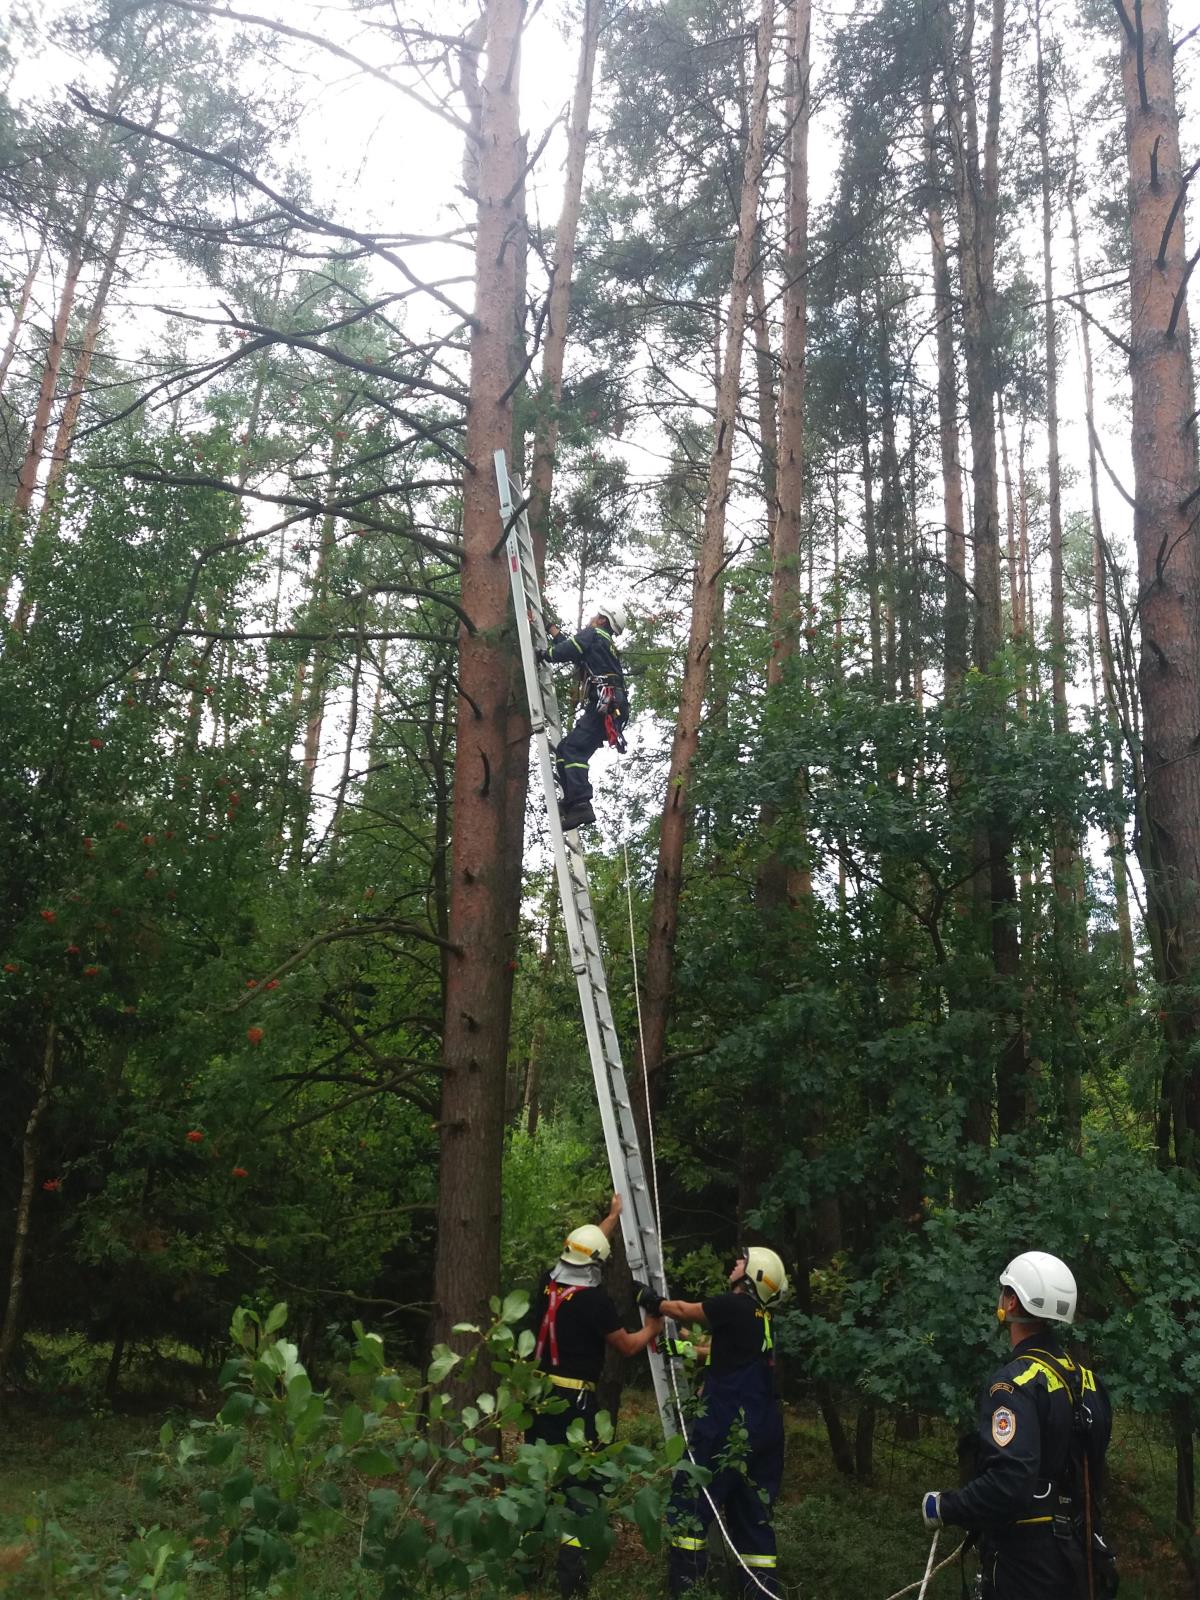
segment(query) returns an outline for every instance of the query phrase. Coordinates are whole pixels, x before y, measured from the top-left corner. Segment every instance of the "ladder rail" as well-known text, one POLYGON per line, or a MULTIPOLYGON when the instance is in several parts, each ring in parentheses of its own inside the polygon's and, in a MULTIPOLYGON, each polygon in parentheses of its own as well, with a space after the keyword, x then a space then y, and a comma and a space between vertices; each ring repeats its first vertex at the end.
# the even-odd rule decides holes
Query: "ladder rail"
MULTIPOLYGON (((569 836, 563 832, 556 797, 553 753, 562 733, 551 666, 538 660, 536 652, 547 649, 548 639, 523 491, 508 473, 505 452, 495 452, 495 467, 526 692, 547 809, 551 841, 571 963, 576 980, 607 1157, 615 1189, 622 1199, 621 1232, 631 1273, 665 1295, 667 1289, 660 1238, 621 1058, 619 1039, 609 1001, 601 941, 592 905, 584 855, 576 832, 569 836)), ((674 1395, 682 1386, 682 1370, 674 1360, 675 1374, 667 1370, 667 1358, 648 1351, 655 1391, 665 1435, 679 1432, 674 1395)))

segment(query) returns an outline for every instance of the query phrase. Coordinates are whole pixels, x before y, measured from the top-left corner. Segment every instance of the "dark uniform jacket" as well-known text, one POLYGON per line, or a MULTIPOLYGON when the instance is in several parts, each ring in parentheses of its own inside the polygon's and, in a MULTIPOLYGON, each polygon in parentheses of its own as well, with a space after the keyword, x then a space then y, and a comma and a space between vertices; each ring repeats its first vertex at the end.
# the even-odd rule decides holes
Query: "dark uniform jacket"
POLYGON ((597 709, 599 687, 604 683, 612 687, 627 717, 628 694, 621 662, 612 637, 607 631, 590 625, 573 635, 562 633, 550 640, 547 653, 549 660, 556 663, 575 663, 579 668, 585 685, 585 703, 591 709, 597 709))
POLYGON ((980 1395, 976 1471, 964 1489, 944 1491, 941 1500, 942 1521, 978 1530, 994 1538, 1021 1529, 1049 1526, 1057 1509, 1056 1500, 1066 1478, 1073 1433, 1073 1401, 1068 1385, 1082 1385, 1082 1399, 1092 1416, 1088 1454, 1093 1503, 1097 1508, 1103 1485, 1103 1463, 1112 1430, 1111 1405, 1103 1385, 1089 1369, 1077 1366, 1056 1341, 1040 1333, 1015 1346, 1010 1360, 991 1376, 980 1395))

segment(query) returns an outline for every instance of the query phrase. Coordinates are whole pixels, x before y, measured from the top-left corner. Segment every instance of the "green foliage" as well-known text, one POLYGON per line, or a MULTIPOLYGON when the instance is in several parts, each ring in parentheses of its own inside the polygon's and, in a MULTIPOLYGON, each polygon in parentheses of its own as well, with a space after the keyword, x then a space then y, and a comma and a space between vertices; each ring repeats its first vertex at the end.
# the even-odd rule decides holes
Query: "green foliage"
POLYGON ((504 1162, 501 1254, 502 1282, 530 1282, 559 1255, 564 1237, 575 1227, 606 1211, 612 1182, 590 1139, 564 1114, 540 1120, 533 1135, 518 1126, 507 1134, 504 1162))

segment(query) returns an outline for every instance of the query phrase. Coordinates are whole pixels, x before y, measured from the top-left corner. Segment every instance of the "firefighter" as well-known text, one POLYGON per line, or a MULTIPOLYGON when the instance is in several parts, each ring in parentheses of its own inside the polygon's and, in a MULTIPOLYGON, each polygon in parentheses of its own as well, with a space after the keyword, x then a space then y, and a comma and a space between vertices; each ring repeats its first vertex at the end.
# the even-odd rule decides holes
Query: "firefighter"
POLYGON ((574 664, 580 672, 583 688, 583 707, 574 727, 559 743, 554 760, 561 789, 560 814, 564 831, 595 822, 588 766, 591 756, 606 743, 623 753, 625 749, 624 731, 629 719, 628 692, 614 637, 626 629, 626 610, 612 599, 601 599, 589 623, 575 635, 566 635, 556 623, 550 625, 551 642, 547 650, 537 652, 539 661, 574 664))
MULTIPOLYGON (((526 1434, 527 1443, 565 1444, 572 1422, 581 1418, 588 1443, 596 1443, 596 1391, 608 1345, 624 1356, 638 1355, 662 1330, 662 1319, 649 1316, 638 1333, 627 1332, 610 1296, 601 1285, 602 1268, 611 1256, 611 1240, 622 1210, 620 1195, 613 1194, 610 1211, 600 1224, 579 1226, 568 1235, 557 1263, 542 1278, 533 1302, 537 1340, 534 1357, 558 1395, 570 1403, 562 1411, 537 1414, 526 1434)), ((564 1537, 557 1560, 558 1585, 562 1596, 585 1595, 588 1581, 584 1551, 579 1539, 564 1537)), ((580 1515, 591 1508, 577 1496, 578 1480, 568 1480, 564 1485, 568 1508, 580 1515)))
POLYGON ((706 1488, 698 1488, 687 1474, 677 1474, 667 1512, 669 1593, 677 1597, 704 1581, 707 1564, 706 1533, 719 1509, 739 1561, 740 1595, 778 1594, 776 1541, 770 1515, 781 1484, 784 1450, 783 1422, 775 1385, 770 1311, 787 1291, 787 1280, 782 1261, 773 1250, 756 1246, 739 1250, 729 1277, 729 1291, 698 1302, 663 1300, 646 1288, 638 1296, 645 1311, 707 1326, 710 1336, 709 1362, 700 1388, 701 1410, 690 1428, 690 1458, 713 1475, 706 1488))
POLYGON ((922 1516, 928 1530, 947 1524, 965 1527, 980 1536, 983 1600, 1098 1600, 1115 1593, 1115 1562, 1101 1534, 1100 1501, 1112 1419, 1110 1401, 1102 1383, 1067 1353, 1058 1332, 1074 1323, 1077 1300, 1076 1279, 1063 1261, 1042 1251, 1017 1255, 1001 1275, 997 1319, 1009 1332, 1010 1359, 992 1374, 980 1395, 975 1474, 962 1490, 928 1491, 922 1498, 922 1516))

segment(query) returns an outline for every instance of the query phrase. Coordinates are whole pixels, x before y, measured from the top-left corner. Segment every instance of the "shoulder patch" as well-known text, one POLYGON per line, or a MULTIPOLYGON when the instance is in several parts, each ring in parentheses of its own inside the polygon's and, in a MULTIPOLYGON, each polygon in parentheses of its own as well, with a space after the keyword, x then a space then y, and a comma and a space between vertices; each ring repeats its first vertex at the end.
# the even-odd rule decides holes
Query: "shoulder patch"
POLYGON ((1003 1406, 996 1409, 991 1418, 991 1432, 994 1443, 1000 1447, 1005 1447, 1011 1443, 1016 1433, 1016 1416, 1011 1408, 1003 1406))
POLYGON ((993 1396, 1001 1392, 1010 1394, 1015 1393, 1014 1386, 1008 1382, 1002 1381, 998 1381, 991 1386, 989 1390, 989 1397, 993 1396))

